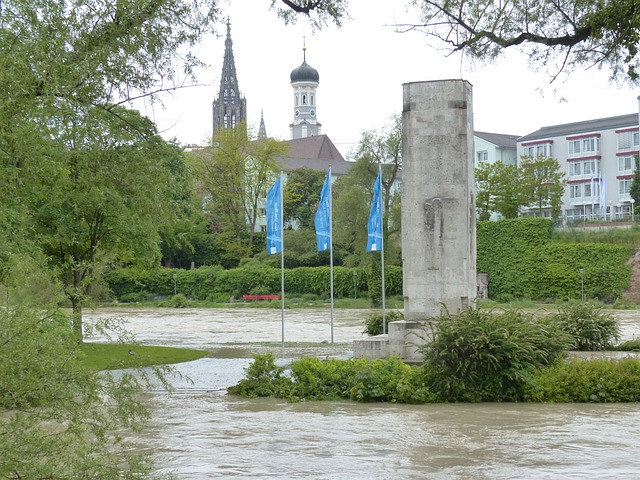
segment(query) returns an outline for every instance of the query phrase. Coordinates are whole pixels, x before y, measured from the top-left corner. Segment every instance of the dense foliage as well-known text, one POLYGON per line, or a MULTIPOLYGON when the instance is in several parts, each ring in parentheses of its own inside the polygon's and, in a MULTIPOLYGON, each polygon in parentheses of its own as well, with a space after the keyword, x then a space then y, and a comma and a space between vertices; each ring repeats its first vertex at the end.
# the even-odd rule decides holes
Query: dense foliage
POLYGON ((470 309, 455 315, 445 313, 431 322, 425 334, 430 341, 423 346, 424 362, 421 366, 409 366, 393 356, 382 360, 351 359, 347 360, 304 358, 293 361, 288 369, 280 365, 273 354, 256 355, 247 370, 246 378, 228 389, 229 394, 251 397, 264 396, 297 401, 306 399, 321 400, 349 399, 356 401, 382 401, 410 403, 508 401, 581 402, 635 402, 640 400, 640 360, 632 358, 620 360, 564 360, 565 352, 574 344, 574 337, 562 329, 568 325, 581 325, 574 311, 560 310, 557 316, 537 316, 517 311, 493 312, 470 309))
POLYGON ((553 0, 543 0, 535 2, 496 2, 492 0, 415 0, 421 11, 421 19, 415 26, 438 38, 453 51, 462 50, 473 59, 493 60, 508 48, 521 48, 529 54, 531 65, 537 69, 543 66, 550 69, 557 69, 554 77, 565 68, 569 70, 580 67, 609 67, 613 80, 637 82, 640 74, 638 67, 640 60, 638 53, 640 31, 636 0, 605 0, 596 2, 589 0, 569 0, 560 2, 553 0))
POLYGON ((588 402, 592 403, 627 402, 640 402, 640 360, 628 357, 619 360, 597 359, 574 359, 559 363, 549 368, 537 371, 525 391, 525 400, 535 402, 588 402))
POLYGON ((598 351, 611 349, 619 339, 620 329, 618 320, 611 314, 606 312, 590 303, 571 303, 560 307, 558 312, 549 318, 556 322, 562 330, 571 336, 573 340, 573 349, 583 351, 598 351))
MULTIPOLYGON (((195 270, 161 269, 148 270, 128 268, 111 270, 105 273, 104 277, 113 295, 118 299, 124 301, 144 291, 145 297, 172 295, 177 292, 194 299, 205 300, 209 295, 240 298, 244 294, 270 294, 279 293, 281 288, 281 272, 280 268, 261 266, 250 267, 225 270, 220 267, 203 267, 195 270)), ((297 294, 312 294, 328 296, 330 288, 330 267, 302 267, 294 269, 285 269, 285 292, 297 294)), ((334 292, 336 296, 353 296, 357 287, 359 293, 366 292, 371 282, 371 274, 362 270, 342 267, 334 267, 334 292)), ((397 295, 402 293, 402 268, 393 266, 385 267, 385 287, 387 295, 397 295)))
POLYGON ((517 311, 496 312, 468 309, 456 315, 444 314, 430 323, 430 333, 422 350, 425 362, 424 373, 428 385, 445 401, 517 401, 523 399, 523 390, 533 372, 540 368, 556 363, 570 345, 570 337, 562 333, 558 325, 548 319, 517 311))
POLYGON ((70 325, 70 318, 58 312, 48 314, 40 311, 1 308, 0 316, 0 408, 3 412, 0 418, 0 478, 68 478, 109 479, 138 478, 149 471, 148 456, 133 448, 124 435, 127 430, 140 428, 149 414, 140 402, 139 394, 147 385, 145 377, 127 373, 117 376, 86 369, 81 364, 81 353, 70 325))
POLYGON ((553 228, 552 220, 537 218, 520 218, 493 222, 485 221, 477 223, 477 271, 489 274, 489 297, 499 300, 510 300, 516 298, 528 298, 540 300, 555 299, 581 298, 581 289, 583 286, 586 298, 615 299, 630 285, 631 267, 627 263, 633 251, 625 245, 579 243, 571 244, 550 241, 553 228), (581 277, 580 268, 584 271, 581 277))

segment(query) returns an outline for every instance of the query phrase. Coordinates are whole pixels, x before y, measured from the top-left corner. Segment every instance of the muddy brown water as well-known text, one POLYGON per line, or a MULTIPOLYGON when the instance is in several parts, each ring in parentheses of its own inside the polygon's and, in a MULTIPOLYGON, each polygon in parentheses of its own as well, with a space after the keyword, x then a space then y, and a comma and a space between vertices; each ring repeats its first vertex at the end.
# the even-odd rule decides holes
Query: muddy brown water
MULTIPOLYGON (((158 472, 174 474, 177 479, 242 478, 307 479, 615 479, 640 477, 640 404, 518 404, 428 405, 362 404, 351 402, 304 402, 292 404, 272 399, 244 399, 228 396, 225 388, 242 378, 254 352, 273 351, 283 365, 303 355, 346 358, 351 355, 351 341, 362 337, 363 322, 370 311, 335 310, 334 342, 331 346, 329 310, 293 310, 285 312, 285 347, 281 343, 282 319, 280 310, 244 309, 103 309, 86 316, 86 322, 117 316, 126 320, 126 327, 143 344, 204 348, 212 353, 204 359, 177 365, 178 371, 190 377, 194 383, 175 377, 176 392, 153 391, 146 394, 153 416, 150 426, 135 439, 156 456, 158 472)), ((640 311, 614 312, 621 322, 623 339, 640 338, 640 311)))

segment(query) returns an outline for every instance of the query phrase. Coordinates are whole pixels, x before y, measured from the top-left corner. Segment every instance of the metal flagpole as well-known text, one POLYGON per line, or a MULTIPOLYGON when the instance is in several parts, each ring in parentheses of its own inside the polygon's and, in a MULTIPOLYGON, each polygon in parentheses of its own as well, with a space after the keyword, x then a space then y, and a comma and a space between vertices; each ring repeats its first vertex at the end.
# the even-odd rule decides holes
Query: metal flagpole
POLYGON ((335 343, 334 342, 334 291, 333 262, 333 254, 332 231, 332 198, 331 175, 331 165, 329 165, 328 179, 329 211, 329 234, 330 256, 330 286, 331 308, 331 320, 330 324, 331 340, 331 344, 335 343))
POLYGON ((283 210, 283 173, 281 170, 280 175, 280 224, 281 246, 281 316, 281 327, 282 345, 283 355, 284 357, 285 335, 284 312, 285 299, 284 296, 284 238, 283 217, 284 219, 283 210))
POLYGON ((380 242, 381 244, 381 270, 382 276, 381 280, 382 290, 382 310, 383 330, 383 334, 387 333, 386 325, 385 304, 385 275, 384 252, 384 240, 383 205, 383 197, 381 168, 381 162, 379 161, 380 190, 380 203, 379 208, 380 212, 381 238, 380 242))

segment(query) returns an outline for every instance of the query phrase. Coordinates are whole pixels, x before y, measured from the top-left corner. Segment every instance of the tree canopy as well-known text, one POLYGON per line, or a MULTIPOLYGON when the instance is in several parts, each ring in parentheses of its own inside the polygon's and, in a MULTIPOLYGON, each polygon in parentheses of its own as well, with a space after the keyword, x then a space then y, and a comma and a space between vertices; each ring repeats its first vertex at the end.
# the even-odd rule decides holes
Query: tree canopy
POLYGON ((637 83, 639 78, 640 5, 637 0, 542 0, 533 2, 520 0, 412 0, 420 10, 422 23, 402 26, 406 29, 417 29, 437 38, 450 47, 451 51, 462 51, 473 59, 492 60, 499 56, 505 49, 521 47, 528 53, 532 66, 546 65, 555 70, 554 79, 562 70, 570 71, 576 67, 610 67, 612 79, 637 83))

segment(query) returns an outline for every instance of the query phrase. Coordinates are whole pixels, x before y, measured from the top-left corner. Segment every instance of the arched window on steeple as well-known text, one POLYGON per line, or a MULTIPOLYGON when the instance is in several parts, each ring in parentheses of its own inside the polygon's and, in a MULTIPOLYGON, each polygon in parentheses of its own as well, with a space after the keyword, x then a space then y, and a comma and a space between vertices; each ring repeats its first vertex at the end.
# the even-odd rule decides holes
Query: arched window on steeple
POLYGON ((314 96, 312 93, 310 96, 310 105, 314 105, 314 96))
POLYGON ((299 96, 296 92, 295 97, 295 106, 298 106, 299 104, 299 96))
POLYGON ((302 104, 305 105, 307 104, 307 98, 306 94, 303 94, 302 97, 302 104))
POLYGON ((223 118, 223 122, 225 130, 227 127, 228 129, 228 116, 225 114, 223 118))

